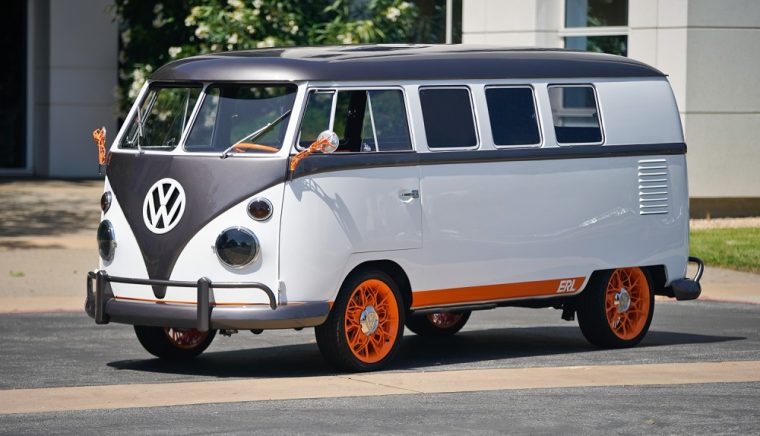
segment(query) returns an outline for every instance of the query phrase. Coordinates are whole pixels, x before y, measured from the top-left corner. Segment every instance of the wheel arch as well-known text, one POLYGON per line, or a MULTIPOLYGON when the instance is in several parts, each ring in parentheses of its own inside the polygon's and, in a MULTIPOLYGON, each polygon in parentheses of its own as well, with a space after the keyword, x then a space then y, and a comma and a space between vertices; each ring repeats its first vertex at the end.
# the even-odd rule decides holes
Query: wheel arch
POLYGON ((664 265, 654 265, 652 266, 642 267, 649 275, 652 280, 651 286, 653 291, 655 295, 662 295, 670 297, 675 297, 672 293, 672 289, 666 289, 667 277, 666 269, 664 265))
POLYGON ((382 271, 390 276, 394 281, 398 287, 403 299, 404 311, 410 308, 412 300, 412 293, 409 279, 405 271, 399 264, 394 261, 386 259, 380 260, 375 260, 365 261, 355 266, 345 277, 341 286, 353 275, 361 271, 369 269, 376 269, 382 271))

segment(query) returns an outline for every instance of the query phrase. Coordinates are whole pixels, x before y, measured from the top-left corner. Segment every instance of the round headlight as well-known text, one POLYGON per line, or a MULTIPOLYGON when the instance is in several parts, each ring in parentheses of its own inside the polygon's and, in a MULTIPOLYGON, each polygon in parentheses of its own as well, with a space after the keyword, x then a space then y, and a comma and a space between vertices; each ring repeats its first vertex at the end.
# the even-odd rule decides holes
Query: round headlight
POLYGON ((258 198, 251 201, 248 206, 248 212, 251 217, 255 220, 260 221, 264 221, 270 218, 273 210, 272 205, 270 201, 264 198, 258 198))
POLYGON ((97 231, 97 238, 100 257, 107 262, 113 260, 116 245, 115 234, 112 224, 108 220, 104 220, 100 224, 97 231))
POLYGON ((240 268, 250 264, 256 259, 259 253, 259 244, 257 239, 253 233, 246 229, 238 227, 235 227, 224 230, 217 238, 215 244, 215 251, 220 260, 225 264, 234 268, 240 268))
POLYGON ((109 209, 111 205, 112 197, 111 191, 107 191, 102 194, 100 201, 101 208, 103 213, 106 213, 109 209))

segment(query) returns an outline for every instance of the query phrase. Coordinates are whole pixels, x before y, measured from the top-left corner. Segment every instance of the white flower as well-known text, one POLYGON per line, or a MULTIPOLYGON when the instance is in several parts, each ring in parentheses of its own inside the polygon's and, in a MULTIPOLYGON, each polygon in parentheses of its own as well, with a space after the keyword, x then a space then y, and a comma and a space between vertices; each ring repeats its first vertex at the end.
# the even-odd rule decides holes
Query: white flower
POLYGON ((299 28, 299 26, 297 25, 293 25, 290 30, 290 33, 294 35, 298 32, 299 28))
POLYGON ((401 14, 401 12, 399 8, 393 7, 391 7, 387 9, 386 14, 386 18, 393 22, 395 22, 401 14))
POLYGON ((228 44, 233 45, 237 43, 238 43, 238 35, 237 33, 233 33, 233 34, 228 36, 227 41, 228 44))
POLYGON ((399 5, 399 9, 402 11, 403 11, 411 7, 412 5, 411 3, 407 2, 403 2, 399 5))
POLYGON ((124 47, 127 47, 131 41, 131 29, 128 29, 121 33, 121 37, 122 41, 124 47))
POLYGON ((276 45, 276 41, 273 37, 269 36, 263 40, 258 42, 257 44, 257 48, 260 48, 273 47, 276 45))
POLYGON ((240 11, 236 11, 232 13, 232 20, 238 22, 243 21, 243 12, 240 11))
POLYGON ((255 9, 259 9, 262 7, 263 3, 263 1, 261 0, 254 0, 253 3, 253 5, 255 9))
POLYGON ((154 19, 152 22, 153 27, 158 29, 159 28, 163 26, 167 21, 163 19, 163 15, 159 13, 154 19))
POLYGON ((352 44, 353 42, 353 37, 351 33, 349 33, 345 35, 338 35, 338 38, 341 39, 341 43, 344 44, 352 44))
POLYGON ((163 8, 163 4, 162 3, 158 3, 154 6, 153 10, 154 14, 158 14, 162 12, 163 8))
POLYGON ((132 73, 132 82, 128 91, 128 99, 132 100, 136 99, 145 81, 145 71, 139 68, 134 69, 132 73))
POLYGON ((229 5, 235 8, 241 8, 244 6, 242 0, 229 0, 227 1, 228 5, 229 5))
POLYGON ((185 18, 184 23, 186 27, 190 27, 195 25, 196 24, 196 20, 194 16, 193 15, 189 15, 189 16, 185 18))
POLYGON ((170 47, 168 50, 170 57, 174 59, 175 58, 181 53, 182 49, 181 47, 170 47))
POLYGON ((200 39, 206 39, 209 35, 210 29, 208 25, 206 24, 201 24, 196 28, 195 32, 195 36, 199 38, 200 39))
POLYGON ((254 26, 250 25, 249 24, 246 28, 246 29, 250 34, 254 34, 255 33, 255 29, 254 26))

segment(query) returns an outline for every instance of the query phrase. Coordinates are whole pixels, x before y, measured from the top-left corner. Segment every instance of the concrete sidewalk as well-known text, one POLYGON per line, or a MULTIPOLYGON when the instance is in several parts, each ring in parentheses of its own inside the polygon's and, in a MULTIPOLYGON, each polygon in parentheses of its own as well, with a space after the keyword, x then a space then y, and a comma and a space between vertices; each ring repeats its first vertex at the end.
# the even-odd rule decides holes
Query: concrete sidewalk
MULTIPOLYGON (((0 181, 0 302, 0 312, 75 311, 83 310, 86 272, 97 267, 98 257, 95 239, 95 232, 100 219, 99 199, 102 191, 102 181, 0 181)), ((760 275, 717 268, 707 267, 702 282, 703 288, 702 299, 760 304, 760 275)))

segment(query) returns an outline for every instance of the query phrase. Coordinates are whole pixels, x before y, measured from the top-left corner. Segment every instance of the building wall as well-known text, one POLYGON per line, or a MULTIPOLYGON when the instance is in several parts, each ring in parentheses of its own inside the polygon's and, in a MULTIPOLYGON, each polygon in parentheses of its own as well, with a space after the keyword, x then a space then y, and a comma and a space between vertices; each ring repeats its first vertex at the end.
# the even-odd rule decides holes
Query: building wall
MULTIPOLYGON (((688 149, 690 197, 698 204, 701 199, 714 206, 716 199, 728 203, 735 201, 739 208, 725 208, 721 214, 760 214, 760 99, 760 84, 757 79, 760 66, 760 0, 629 0, 628 56, 653 65, 668 75, 679 106, 688 149)), ((564 0, 465 0, 463 6, 463 42, 497 44, 516 46, 563 47, 564 0)), ((699 213, 711 214, 709 208, 699 213)))
POLYGON ((116 132, 114 90, 117 84, 118 29, 109 8, 112 0, 30 0, 32 22, 31 55, 34 60, 33 71, 34 79, 30 97, 34 102, 34 111, 28 146, 34 146, 34 175, 59 178, 97 177, 97 153, 91 134, 96 127, 106 126, 111 139, 116 132))
POLYGON ((760 69, 760 0, 727 0, 720 2, 701 0, 690 0, 688 14, 687 80, 686 133, 690 148, 699 159, 693 159, 690 179, 693 197, 720 197, 726 195, 734 197, 760 197, 760 84, 758 73, 760 69), (711 182, 707 174, 719 174, 719 183, 711 182))

